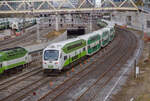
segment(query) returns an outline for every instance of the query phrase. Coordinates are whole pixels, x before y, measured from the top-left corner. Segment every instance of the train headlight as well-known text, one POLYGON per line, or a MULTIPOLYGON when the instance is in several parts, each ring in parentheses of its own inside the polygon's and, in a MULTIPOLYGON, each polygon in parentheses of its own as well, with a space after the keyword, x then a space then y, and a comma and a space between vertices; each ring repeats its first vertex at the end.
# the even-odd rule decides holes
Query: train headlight
POLYGON ((55 64, 58 64, 60 62, 55 62, 55 64))
POLYGON ((43 64, 46 64, 46 62, 43 62, 43 64))

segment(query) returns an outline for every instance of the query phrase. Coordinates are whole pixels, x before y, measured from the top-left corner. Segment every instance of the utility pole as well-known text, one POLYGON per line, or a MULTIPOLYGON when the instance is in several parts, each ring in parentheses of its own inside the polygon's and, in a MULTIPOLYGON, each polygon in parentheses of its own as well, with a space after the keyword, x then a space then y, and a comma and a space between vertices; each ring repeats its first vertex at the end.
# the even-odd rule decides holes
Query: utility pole
POLYGON ((90 32, 92 32, 92 13, 90 13, 90 32))

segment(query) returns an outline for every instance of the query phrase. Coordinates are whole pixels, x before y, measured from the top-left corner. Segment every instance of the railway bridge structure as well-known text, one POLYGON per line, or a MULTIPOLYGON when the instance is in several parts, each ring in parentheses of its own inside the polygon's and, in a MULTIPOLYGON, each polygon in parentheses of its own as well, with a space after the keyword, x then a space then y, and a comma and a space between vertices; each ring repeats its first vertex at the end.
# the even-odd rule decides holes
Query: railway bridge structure
POLYGON ((138 9, 137 5, 135 4, 133 0, 120 0, 120 2, 115 2, 112 0, 1 0, 0 3, 0 14, 7 14, 30 13, 49 13, 62 12, 83 11, 107 10, 118 10, 133 11, 137 11, 138 9))

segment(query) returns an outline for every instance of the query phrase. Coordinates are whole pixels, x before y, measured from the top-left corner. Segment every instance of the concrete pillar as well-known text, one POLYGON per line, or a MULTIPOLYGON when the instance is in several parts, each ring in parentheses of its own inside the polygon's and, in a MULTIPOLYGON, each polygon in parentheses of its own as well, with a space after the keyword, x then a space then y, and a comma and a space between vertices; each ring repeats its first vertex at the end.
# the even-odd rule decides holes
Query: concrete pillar
POLYGON ((39 27, 40 21, 37 21, 37 42, 40 42, 40 38, 39 27))
POLYGON ((57 12, 56 11, 55 23, 55 30, 58 31, 59 29, 59 16, 57 12))

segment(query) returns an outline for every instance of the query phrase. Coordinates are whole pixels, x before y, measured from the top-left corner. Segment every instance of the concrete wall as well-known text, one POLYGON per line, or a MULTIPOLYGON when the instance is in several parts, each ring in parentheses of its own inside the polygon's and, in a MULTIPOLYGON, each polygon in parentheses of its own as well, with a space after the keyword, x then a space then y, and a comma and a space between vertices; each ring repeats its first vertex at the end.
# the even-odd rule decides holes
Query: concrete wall
POLYGON ((55 42, 57 42, 62 41, 67 39, 67 31, 65 31, 65 32, 56 38, 48 42, 40 44, 28 46, 24 47, 31 53, 37 51, 42 50, 48 46, 49 45, 55 42))
POLYGON ((122 12, 118 12, 116 11, 111 14, 112 15, 111 19, 112 18, 111 20, 116 23, 119 24, 126 25, 139 30, 142 30, 142 26, 143 24, 143 28, 144 32, 150 33, 150 28, 147 27, 147 21, 149 20, 150 22, 150 14, 143 13, 139 12, 132 12, 134 11, 130 12, 132 11, 128 12, 130 11, 122 12), (131 16, 131 21, 128 20, 129 16, 131 16), (128 23, 129 21, 130 23, 131 24, 128 23))

